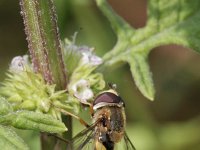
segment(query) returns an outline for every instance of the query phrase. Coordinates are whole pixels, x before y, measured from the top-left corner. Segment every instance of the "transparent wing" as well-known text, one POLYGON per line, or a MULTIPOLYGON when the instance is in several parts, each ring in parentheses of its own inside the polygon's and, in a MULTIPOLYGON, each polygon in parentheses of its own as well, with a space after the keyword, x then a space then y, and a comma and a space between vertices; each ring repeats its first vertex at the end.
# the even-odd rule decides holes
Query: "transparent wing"
POLYGON ((126 132, 125 133, 124 137, 125 145, 126 150, 136 150, 136 149, 130 140, 126 132))
POLYGON ((72 150, 94 150, 95 148, 95 144, 94 140, 95 134, 94 130, 98 122, 98 121, 96 122, 89 127, 85 129, 79 133, 73 138, 69 148, 67 149, 72 150))
POLYGON ((125 131, 124 137, 121 141, 121 142, 116 144, 115 146, 115 150, 123 150, 121 149, 126 150, 136 150, 136 149, 130 140, 126 132, 125 131))

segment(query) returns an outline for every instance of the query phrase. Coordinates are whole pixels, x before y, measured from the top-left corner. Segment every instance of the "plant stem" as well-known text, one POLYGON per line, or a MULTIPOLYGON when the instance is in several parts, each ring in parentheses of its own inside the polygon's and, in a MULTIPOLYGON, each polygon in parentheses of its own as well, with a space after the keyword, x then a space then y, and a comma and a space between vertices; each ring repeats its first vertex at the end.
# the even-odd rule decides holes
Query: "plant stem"
MULTIPOLYGON (((53 0, 20 0, 21 12, 24 22, 25 28, 25 32, 27 37, 28 45, 32 60, 34 69, 34 71, 42 74, 45 81, 49 84, 56 84, 56 90, 61 90, 66 89, 67 85, 67 81, 66 72, 62 56, 62 51, 60 39, 57 24, 55 9, 53 2, 53 0)), ((41 141, 42 149, 45 150, 54 148, 59 149, 54 138, 51 138, 43 133, 41 136, 41 141)), ((68 116, 67 121, 69 129, 65 137, 72 138, 71 120, 68 116)), ((64 143, 61 147, 59 148, 63 147, 64 143)))
POLYGON ((37 12, 35 6, 35 1, 24 0, 20 0, 21 12, 22 17, 23 15, 23 19, 25 27, 25 32, 27 36, 28 46, 32 59, 33 67, 34 65, 34 70, 37 72, 42 72, 43 69, 45 72, 45 69, 41 67, 46 65, 41 65, 41 64, 45 64, 45 60, 41 58, 42 56, 43 51, 42 38, 41 38, 39 26, 38 21, 37 12))
POLYGON ((43 76, 47 83, 52 84, 56 84, 58 90, 65 89, 67 84, 66 77, 66 73, 62 57, 61 44, 59 35, 58 30, 56 17, 55 10, 52 0, 20 0, 21 10, 22 15, 24 20, 25 30, 27 37, 29 50, 31 55, 34 68, 35 72, 40 72, 43 76))
POLYGON ((65 89, 66 87, 67 82, 66 81, 66 73, 62 56, 61 48, 61 44, 59 35, 58 30, 56 17, 55 8, 52 0, 37 0, 37 4, 36 7, 38 14, 38 19, 40 30, 41 35, 44 49, 44 57, 46 57, 48 58, 48 62, 49 68, 51 72, 53 79, 53 83, 56 83, 57 89, 65 89))

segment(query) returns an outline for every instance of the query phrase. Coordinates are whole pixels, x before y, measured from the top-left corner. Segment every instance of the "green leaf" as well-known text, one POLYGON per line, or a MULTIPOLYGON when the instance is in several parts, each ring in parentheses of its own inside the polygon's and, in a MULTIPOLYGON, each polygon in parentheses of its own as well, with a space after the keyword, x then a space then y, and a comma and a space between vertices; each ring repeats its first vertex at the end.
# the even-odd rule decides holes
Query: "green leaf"
POLYGON ((148 6, 149 15, 148 19, 147 26, 146 28, 150 28, 152 33, 148 36, 155 37, 156 37, 158 41, 154 43, 159 45, 168 44, 177 44, 185 46, 191 48, 196 51, 200 52, 200 46, 199 39, 200 29, 198 25, 200 24, 200 11, 199 9, 200 5, 200 1, 196 0, 191 1, 189 0, 163 0, 158 2, 157 0, 151 0, 148 6))
POLYGON ((98 5, 102 10, 106 16, 107 16, 111 23, 113 29, 118 35, 119 36, 127 36, 127 34, 133 33, 131 32, 133 30, 129 24, 124 21, 121 17, 114 13, 114 12, 110 6, 108 5, 106 0, 96 0, 96 1, 98 5), (129 31, 130 32, 127 32, 125 31, 129 31))
POLYGON ((153 100, 154 94, 155 93, 151 76, 149 69, 149 66, 145 58, 141 55, 132 55, 130 58, 129 56, 127 60, 130 65, 131 72, 134 78, 134 80, 136 84, 140 91, 143 91, 144 97, 145 95, 148 99, 153 100))
POLYGON ((14 127, 21 129, 38 130, 44 132, 57 133, 61 133, 67 131, 67 129, 64 124, 60 121, 56 119, 49 115, 35 112, 29 111, 19 111, 17 112, 11 113, 7 115, 0 117, 0 124, 8 125, 12 125, 14 127))
POLYGON ((4 99, 6 98, 0 97, 0 107, 1 105, 0 110, 0 115, 4 115, 9 113, 12 112, 12 107, 8 102, 7 100, 4 99))
MULTIPOLYGON (((17 72, 11 71, 7 72, 7 77, 0 88, 0 95, 4 96, 9 103, 12 104, 12 107, 14 111, 21 110, 26 110, 40 112, 46 113, 50 113, 49 110, 54 107, 52 104, 56 101, 66 101, 67 97, 66 92, 66 90, 60 90, 58 91, 55 89, 57 85, 53 84, 51 85, 47 84, 40 74, 36 73, 28 66, 26 66, 26 71, 17 72)), ((73 103, 74 102, 68 102, 67 107, 72 107, 73 103)), ((1 109, 3 109, 3 107, 0 108, 0 112, 1 114, 1 109)))
POLYGON ((3 126, 0 125, 0 147, 4 149, 5 150, 25 150, 29 149, 27 145, 24 142, 11 128, 3 126))
POLYGON ((150 99, 154 99, 154 88, 152 80, 152 76, 147 63, 147 57, 151 50, 156 47, 163 45, 176 44, 191 48, 200 53, 200 44, 199 40, 200 36, 200 30, 199 26, 200 22, 200 0, 161 0, 163 1, 155 0, 150 0, 148 4, 148 18, 147 25, 143 28, 135 30, 127 27, 127 23, 123 23, 126 27, 120 26, 125 30, 115 31, 117 26, 118 28, 122 22, 121 20, 119 24, 119 17, 111 11, 107 4, 106 0, 96 0, 100 8, 108 18, 111 23, 115 28, 113 28, 116 33, 118 37, 118 41, 115 46, 111 51, 104 55, 104 62, 103 67, 108 67, 115 66, 121 62, 125 62, 129 63, 133 77, 135 80, 137 86, 141 92, 144 96, 150 99), (126 36, 124 36, 121 32, 126 33, 126 36))

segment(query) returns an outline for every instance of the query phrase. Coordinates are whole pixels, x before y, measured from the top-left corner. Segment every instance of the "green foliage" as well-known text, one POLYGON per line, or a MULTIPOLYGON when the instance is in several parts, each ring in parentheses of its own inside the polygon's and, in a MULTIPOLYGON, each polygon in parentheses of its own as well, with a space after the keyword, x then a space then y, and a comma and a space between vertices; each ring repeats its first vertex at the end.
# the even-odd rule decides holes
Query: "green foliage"
POLYGON ((24 71, 18 72, 11 71, 7 74, 8 78, 4 81, 0 91, 1 95, 5 97, 8 102, 12 103, 12 106, 15 111, 23 109, 33 111, 52 114, 55 118, 61 119, 60 112, 53 106, 57 105, 62 106, 66 109, 68 109, 68 110, 73 108, 72 106, 73 102, 67 102, 67 105, 66 103, 67 95, 65 91, 66 90, 59 91, 55 91, 55 85, 52 85, 46 84, 43 78, 40 74, 34 73, 30 67, 26 66, 24 71))
POLYGON ((146 26, 143 28, 136 30, 128 25, 123 19, 116 15, 107 3, 106 0, 96 0, 98 5, 110 21, 114 31, 117 35, 118 41, 113 49, 109 52, 105 54, 103 58, 104 62, 103 67, 111 67, 120 63, 121 62, 127 62, 130 66, 133 77, 137 86, 143 95, 152 101, 154 98, 154 88, 150 71, 147 60, 149 52, 154 48, 158 46, 170 44, 176 44, 188 47, 193 49, 198 52, 200 51, 199 36, 200 30, 199 26, 200 22, 200 12, 198 8, 200 7, 200 2, 197 0, 192 1, 188 0, 164 0, 160 1, 156 0, 150 0, 148 3, 148 18, 146 26))
POLYGON ((24 142, 11 128, 4 126, 0 125, 0 147, 4 149, 5 150, 27 150, 29 149, 27 145, 24 142))
MULTIPOLYGON (((20 150, 20 149, 24 150, 28 149, 27 145, 24 142, 10 127, 0 125, 0 147, 4 147, 5 150, 14 150, 18 149, 20 150)), ((12 108, 11 106, 4 98, 0 97, 0 121, 2 118, 2 116, 6 116, 8 114, 12 112, 12 108)))
POLYGON ((14 127, 21 129, 37 130, 40 131, 54 133, 61 133, 67 130, 64 124, 60 121, 52 117, 51 115, 39 113, 37 112, 28 111, 24 110, 25 111, 19 111, 10 113, 6 115, 1 116, 0 119, 0 124, 13 126, 14 127))
POLYGON ((26 129, 37 130, 45 132, 57 133, 61 133, 67 130, 64 124, 60 121, 56 119, 50 115, 37 112, 29 111, 25 110, 17 111, 12 111, 11 103, 10 105, 5 99, 1 97, 0 99, 0 103, 2 107, 0 107, 0 124, 3 125, 12 126, 21 129, 26 129))
POLYGON ((0 97, 0 107, 1 105, 0 111, 0 115, 5 115, 13 111, 12 106, 8 103, 7 99, 6 101, 3 97, 0 97))

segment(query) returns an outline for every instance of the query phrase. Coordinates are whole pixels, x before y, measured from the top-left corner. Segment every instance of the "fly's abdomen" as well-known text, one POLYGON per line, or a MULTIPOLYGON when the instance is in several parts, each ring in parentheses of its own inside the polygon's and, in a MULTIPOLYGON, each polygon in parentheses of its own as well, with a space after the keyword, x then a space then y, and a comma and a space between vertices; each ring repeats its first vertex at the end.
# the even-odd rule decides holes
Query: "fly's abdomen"
POLYGON ((110 137, 111 141, 115 142, 116 143, 120 141, 123 137, 124 136, 125 124, 125 117, 124 110, 121 109, 123 108, 117 108, 113 107, 112 109, 111 107, 110 125, 110 137))
POLYGON ((107 106, 109 107, 104 107, 99 109, 95 112, 94 119, 94 121, 99 121, 95 129, 96 136, 95 140, 100 142, 104 146, 106 150, 113 150, 116 143, 120 142, 123 137, 124 137, 125 119, 124 108, 116 107, 118 106, 107 106))

